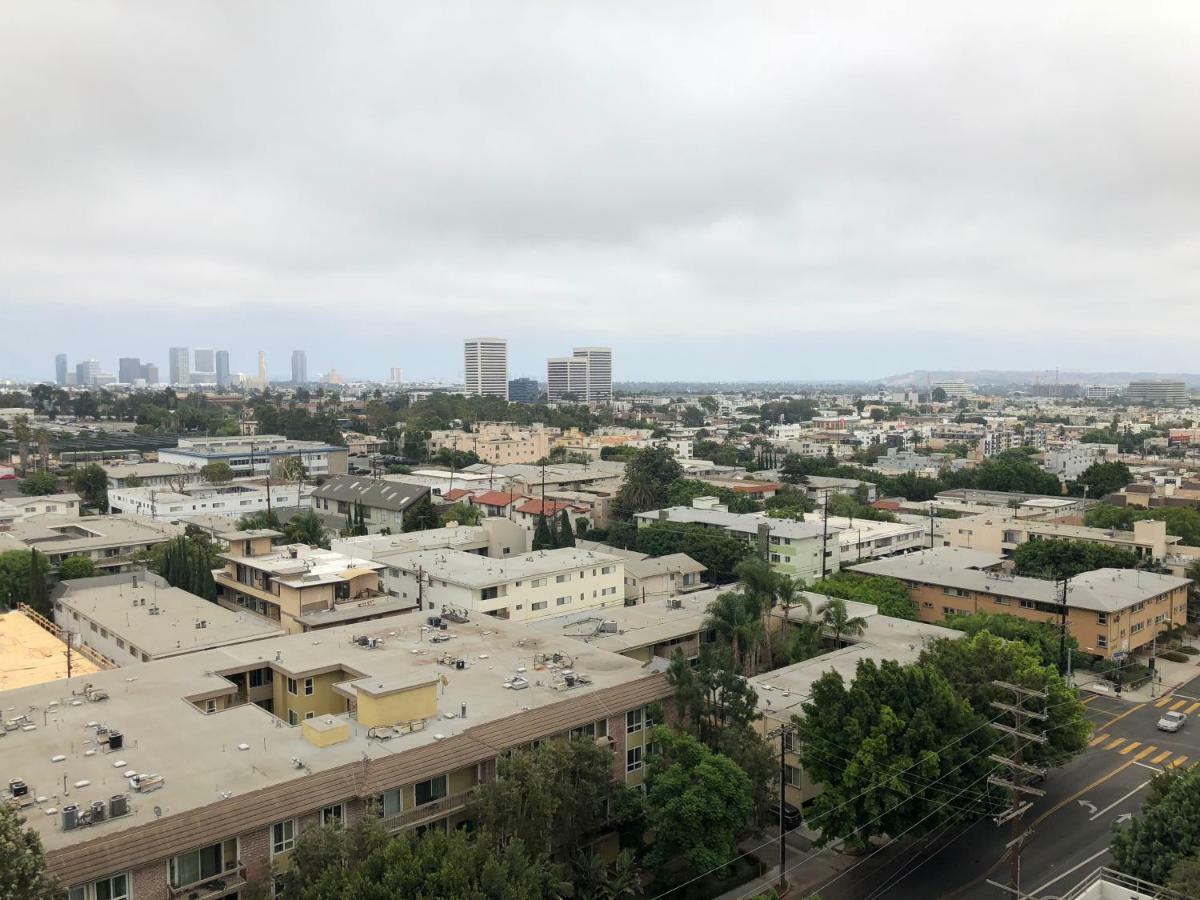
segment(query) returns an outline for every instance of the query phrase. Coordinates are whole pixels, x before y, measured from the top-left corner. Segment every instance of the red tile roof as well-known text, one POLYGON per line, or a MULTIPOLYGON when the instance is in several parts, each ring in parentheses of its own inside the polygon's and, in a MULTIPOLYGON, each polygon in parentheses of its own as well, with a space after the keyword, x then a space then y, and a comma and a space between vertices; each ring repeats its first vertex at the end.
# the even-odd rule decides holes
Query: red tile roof
POLYGON ((544 515, 549 516, 557 514, 560 510, 565 509, 571 510, 576 509, 583 511, 583 507, 577 507, 565 501, 548 500, 544 502, 539 499, 534 499, 516 508, 517 512, 532 515, 544 515))
POLYGON ((870 505, 876 509, 883 510, 896 511, 901 508, 900 502, 895 500, 886 500, 882 499, 875 501, 870 505))
POLYGON ((471 491, 464 489, 453 489, 442 495, 443 499, 450 501, 456 501, 471 494, 471 491))
POLYGON ((504 492, 492 491, 488 491, 475 495, 472 502, 479 505, 484 505, 500 507, 501 506, 506 506, 516 501, 518 495, 504 492))

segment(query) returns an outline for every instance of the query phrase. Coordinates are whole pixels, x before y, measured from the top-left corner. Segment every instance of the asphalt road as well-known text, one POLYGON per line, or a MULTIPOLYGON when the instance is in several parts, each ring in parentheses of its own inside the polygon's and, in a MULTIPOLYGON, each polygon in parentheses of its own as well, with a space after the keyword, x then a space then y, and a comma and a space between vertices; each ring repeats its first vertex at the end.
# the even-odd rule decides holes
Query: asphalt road
MULTIPOLYGON (((1200 680, 1198 676, 1165 698, 1143 703, 1125 701, 1114 697, 1088 695, 1084 697, 1094 728, 1091 748, 1062 769, 1053 770, 1041 787, 1047 792, 1024 818, 1024 825, 1031 830, 1021 857, 1020 896, 1034 900, 1055 900, 1093 870, 1111 861, 1108 850, 1113 825, 1138 814, 1151 778, 1166 766, 1189 766, 1200 760, 1200 680), (1170 708, 1192 713, 1186 726, 1176 735, 1158 731, 1155 726, 1161 714, 1170 708)), ((1009 825, 997 827, 990 818, 968 825, 960 824, 917 841, 903 841, 881 849, 821 884, 805 885, 805 890, 819 890, 823 900, 995 900, 1013 897, 1006 846, 1011 837, 1009 825)))

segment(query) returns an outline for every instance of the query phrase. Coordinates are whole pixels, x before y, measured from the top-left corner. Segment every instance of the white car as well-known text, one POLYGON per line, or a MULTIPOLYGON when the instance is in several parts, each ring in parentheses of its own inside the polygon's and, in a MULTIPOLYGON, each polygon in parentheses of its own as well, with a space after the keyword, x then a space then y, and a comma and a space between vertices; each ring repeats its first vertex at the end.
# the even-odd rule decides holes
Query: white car
POLYGON ((1183 713, 1168 711, 1157 721, 1157 728, 1162 731, 1171 732, 1178 732, 1184 725, 1187 718, 1183 713))

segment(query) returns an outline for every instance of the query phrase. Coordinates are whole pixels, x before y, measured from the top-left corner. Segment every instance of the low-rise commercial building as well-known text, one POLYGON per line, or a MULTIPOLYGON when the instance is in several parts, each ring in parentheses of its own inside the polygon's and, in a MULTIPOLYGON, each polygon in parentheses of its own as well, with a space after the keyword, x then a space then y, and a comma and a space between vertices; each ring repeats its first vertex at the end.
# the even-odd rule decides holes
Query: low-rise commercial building
POLYGON ((182 491, 148 487, 110 489, 108 493, 110 512, 133 514, 161 522, 188 521, 203 516, 215 516, 228 519, 235 519, 270 509, 277 511, 287 508, 307 506, 313 489, 311 485, 290 483, 268 487, 252 483, 211 484, 194 482, 184 486, 182 491))
POLYGON ((346 474, 349 456, 346 448, 317 441, 290 440, 280 435, 257 435, 251 438, 242 436, 228 437, 180 438, 177 447, 159 449, 158 462, 198 469, 210 463, 219 462, 228 463, 236 476, 263 475, 271 474, 288 458, 299 458, 310 476, 346 474))
POLYGON ((283 629, 256 616, 230 610, 169 584, 154 573, 126 573, 116 575, 64 581, 57 585, 52 594, 55 623, 77 641, 116 666, 121 666, 283 635, 283 629))
MULTIPOLYGON (((1062 610, 1062 594, 1056 582, 1006 574, 998 570, 1004 558, 998 554, 945 547, 846 567, 852 572, 896 578, 908 584, 921 621, 938 622, 949 616, 977 613, 1008 614, 1032 620, 1058 623, 1062 610)), ((1147 649, 1164 629, 1186 623, 1188 579, 1137 570, 1101 569, 1075 576, 1067 584, 1066 599, 1068 628, 1084 652, 1105 658, 1147 649)))

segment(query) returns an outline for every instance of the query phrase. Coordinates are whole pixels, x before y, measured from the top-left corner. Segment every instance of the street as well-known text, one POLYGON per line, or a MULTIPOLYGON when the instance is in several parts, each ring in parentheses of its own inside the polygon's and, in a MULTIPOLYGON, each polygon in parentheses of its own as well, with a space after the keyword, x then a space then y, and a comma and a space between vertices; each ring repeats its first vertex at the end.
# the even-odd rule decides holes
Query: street
MULTIPOLYGON (((1168 695, 1143 703, 1099 695, 1083 696, 1094 730, 1088 751, 1063 768, 1051 771, 1042 786, 1047 795, 1036 799, 1023 821, 1029 832, 1021 858, 1020 896, 1034 900, 1054 900, 1094 869, 1110 862, 1108 850, 1113 823, 1127 820, 1139 812, 1152 776, 1166 768, 1189 766, 1200 759, 1200 677, 1196 677, 1168 695), (1189 715, 1189 721, 1179 733, 1160 732, 1155 726, 1161 714, 1172 709, 1189 715)), ((806 893, 818 890, 823 900, 993 900, 1014 896, 1009 886, 1010 871, 1006 846, 1011 837, 1008 825, 997 827, 990 818, 968 825, 960 824, 913 841, 903 841, 867 856, 824 882, 810 885, 799 868, 792 875, 806 893)))

